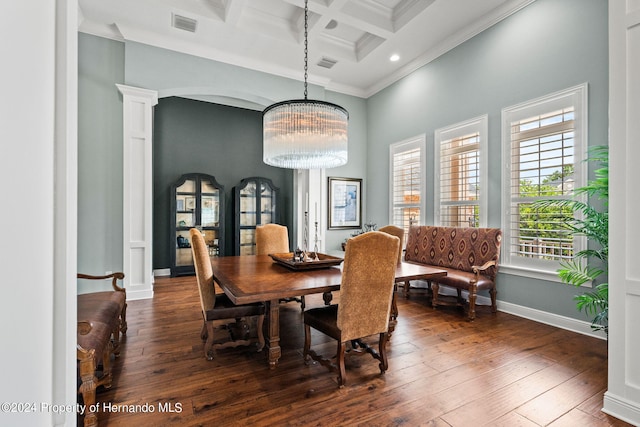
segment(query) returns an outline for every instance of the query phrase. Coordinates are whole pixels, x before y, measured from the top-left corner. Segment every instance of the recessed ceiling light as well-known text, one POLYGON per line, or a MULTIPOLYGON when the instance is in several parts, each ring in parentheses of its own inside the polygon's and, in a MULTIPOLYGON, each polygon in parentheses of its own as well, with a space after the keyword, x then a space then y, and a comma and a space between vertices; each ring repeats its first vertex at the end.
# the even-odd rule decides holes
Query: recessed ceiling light
POLYGON ((389 60, 393 62, 395 62, 399 60, 400 58, 401 57, 397 54, 394 54, 390 56, 389 60))
POLYGON ((334 29, 338 26, 338 22, 336 20, 332 19, 326 24, 325 28, 328 29, 334 29))

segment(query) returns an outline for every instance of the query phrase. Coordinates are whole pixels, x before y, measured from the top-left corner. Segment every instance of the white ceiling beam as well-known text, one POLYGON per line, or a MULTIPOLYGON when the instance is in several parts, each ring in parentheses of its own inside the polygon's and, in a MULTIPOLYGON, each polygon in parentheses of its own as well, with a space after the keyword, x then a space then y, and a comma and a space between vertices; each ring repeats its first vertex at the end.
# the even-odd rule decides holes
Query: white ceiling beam
POLYGON ((393 17, 392 16, 393 21, 394 31, 398 31, 411 20, 430 6, 436 1, 434 0, 409 0, 397 6, 394 10, 393 17))
POLYGON ((224 11, 224 20, 227 24, 235 26, 239 20, 246 6, 247 0, 225 0, 224 11))

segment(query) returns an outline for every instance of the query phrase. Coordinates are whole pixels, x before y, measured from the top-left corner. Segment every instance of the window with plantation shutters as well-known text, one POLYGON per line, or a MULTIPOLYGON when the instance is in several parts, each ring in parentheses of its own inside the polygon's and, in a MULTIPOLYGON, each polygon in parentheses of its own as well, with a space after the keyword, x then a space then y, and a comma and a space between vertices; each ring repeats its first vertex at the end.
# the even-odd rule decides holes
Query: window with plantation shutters
POLYGON ((420 224, 423 215, 424 177, 425 136, 415 138, 390 145, 390 192, 391 202, 390 223, 403 228, 407 232, 411 224, 420 224))
POLYGON ((505 166, 503 177, 503 190, 505 205, 503 209, 504 253, 504 263, 517 267, 552 271, 554 275, 561 262, 569 260, 579 251, 586 247, 586 239, 572 235, 565 225, 567 219, 575 215, 569 208, 535 205, 540 200, 574 199, 574 188, 582 187, 586 182, 586 168, 582 165, 587 148, 586 139, 587 103, 586 84, 524 104, 503 110, 503 162, 505 166))
POLYGON ((486 172, 485 161, 487 141, 487 123, 488 119, 486 115, 435 131, 435 185, 436 191, 434 195, 435 220, 438 225, 456 227, 473 227, 486 226, 486 172))

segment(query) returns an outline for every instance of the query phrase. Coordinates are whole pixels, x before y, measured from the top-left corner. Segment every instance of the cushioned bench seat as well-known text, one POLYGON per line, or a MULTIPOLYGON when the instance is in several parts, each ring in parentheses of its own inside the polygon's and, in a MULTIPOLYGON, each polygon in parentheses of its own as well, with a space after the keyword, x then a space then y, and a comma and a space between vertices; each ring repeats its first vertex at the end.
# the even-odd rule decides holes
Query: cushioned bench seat
POLYGON ((408 235, 404 261, 419 263, 438 267, 447 270, 447 276, 431 282, 433 296, 432 303, 434 308, 440 304, 439 297, 439 284, 455 288, 460 301, 463 289, 468 291, 468 299, 469 305, 468 318, 472 321, 475 317, 475 306, 478 290, 488 290, 491 297, 491 306, 493 312, 497 311, 496 298, 496 286, 495 281, 498 269, 502 233, 500 229, 494 228, 411 226, 408 235))

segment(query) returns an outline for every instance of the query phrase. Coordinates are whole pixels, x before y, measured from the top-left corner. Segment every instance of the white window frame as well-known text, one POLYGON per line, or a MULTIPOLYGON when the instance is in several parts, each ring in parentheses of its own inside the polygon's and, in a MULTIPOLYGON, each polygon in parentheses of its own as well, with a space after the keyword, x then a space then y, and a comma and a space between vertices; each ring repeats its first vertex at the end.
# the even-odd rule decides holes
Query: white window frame
POLYGON ((420 201, 414 206, 420 209, 420 217, 419 222, 424 224, 426 212, 425 206, 426 200, 426 134, 421 134, 405 140, 391 144, 389 148, 389 218, 388 223, 404 228, 404 224, 396 224, 394 221, 394 208, 399 207, 411 207, 404 204, 399 204, 395 202, 394 191, 394 156, 398 154, 418 148, 420 152, 419 156, 420 160, 420 181, 419 185, 420 197, 420 201))
MULTIPOLYGON (((560 266, 559 261, 520 257, 515 255, 511 250, 512 233, 510 227, 510 214, 512 199, 511 188, 512 170, 511 159, 512 155, 511 132, 511 124, 516 121, 570 107, 574 107, 574 187, 578 188, 587 184, 587 167, 584 163, 588 146, 588 103, 587 82, 579 85, 510 107, 504 108, 502 112, 502 145, 503 149, 502 194, 502 210, 501 221, 503 232, 503 237, 501 255, 501 272, 552 281, 561 282, 556 272, 560 266)), ((573 240, 575 253, 587 247, 587 239, 583 236, 574 236, 573 240)))
POLYGON ((442 162, 443 162, 441 149, 443 143, 477 133, 479 137, 479 175, 480 191, 479 198, 477 203, 479 207, 479 227, 487 227, 487 222, 488 198, 487 193, 488 175, 487 168, 488 134, 488 115, 485 114, 453 125, 438 129, 434 132, 434 152, 435 150, 434 163, 435 178, 434 185, 434 223, 437 225, 442 225, 441 212, 441 180, 442 162))

